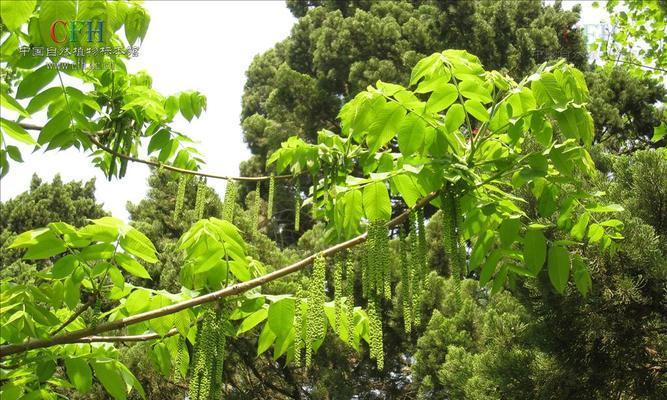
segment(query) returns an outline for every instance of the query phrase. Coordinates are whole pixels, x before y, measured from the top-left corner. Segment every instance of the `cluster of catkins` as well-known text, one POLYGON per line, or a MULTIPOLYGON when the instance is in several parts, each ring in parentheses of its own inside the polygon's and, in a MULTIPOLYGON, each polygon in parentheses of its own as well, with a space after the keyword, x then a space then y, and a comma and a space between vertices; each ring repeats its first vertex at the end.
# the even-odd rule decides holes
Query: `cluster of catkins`
POLYGON ((209 306, 205 311, 202 320, 199 324, 195 343, 188 397, 192 400, 211 400, 219 397, 222 386, 223 366, 225 355, 226 338, 223 325, 227 318, 228 312, 227 308, 223 305, 215 309, 209 306))

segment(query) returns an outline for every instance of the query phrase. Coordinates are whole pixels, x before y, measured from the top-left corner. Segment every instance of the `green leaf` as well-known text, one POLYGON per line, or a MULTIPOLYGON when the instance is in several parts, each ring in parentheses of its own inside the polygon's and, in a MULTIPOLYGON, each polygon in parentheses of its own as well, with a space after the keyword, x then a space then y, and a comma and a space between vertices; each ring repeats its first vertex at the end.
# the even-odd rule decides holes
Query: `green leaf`
POLYGON ((590 218, 590 213, 585 213, 581 216, 580 216, 577 222, 572 229, 570 233, 575 240, 582 241, 584 238, 586 233, 586 229, 588 225, 590 218))
POLYGON ((417 178, 411 174, 401 174, 393 177, 391 181, 400 194, 405 202, 409 207, 413 207, 423 194, 420 189, 421 187, 418 183, 417 178))
POLYGON ((268 308, 262 308, 252 314, 242 321, 238 329, 237 334, 243 333, 253 328, 262 321, 267 318, 268 314, 268 308))
POLYGON ((123 253, 117 253, 114 257, 115 260, 119 265, 121 267, 129 273, 140 278, 151 279, 150 275, 147 271, 141 264, 131 257, 123 253))
POLYGON ((459 104, 453 104, 449 109, 445 117, 445 125, 449 133, 453 132, 459 129, 465 120, 465 113, 463 105, 459 104))
POLYGON ((74 386, 80 393, 87 393, 92 387, 92 372, 86 360, 82 358, 66 358, 64 361, 66 369, 67 375, 74 386))
POLYGON ((0 128, 2 128, 2 131, 14 139, 22 143, 30 145, 36 145, 37 143, 27 131, 18 124, 12 121, 7 120, 3 118, 0 118, 0 128))
POLYGON ((593 243, 597 242, 602 239, 605 233, 604 228, 600 225, 596 223, 590 225, 587 235, 589 239, 589 243, 593 243))
POLYGON ((0 13, 2 16, 2 21, 9 30, 14 31, 18 30, 30 17, 36 5, 36 0, 4 0, 0 2, 0 13))
MULTIPOLYGON (((174 327, 175 321, 175 314, 169 314, 164 316, 152 319, 148 321, 150 328, 161 336, 163 336, 167 334, 169 330, 174 327)), ((153 310, 161 308, 171 305, 172 303, 168 298, 162 295, 154 295, 151 299, 149 307, 152 311, 153 310)))
POLYGON ((608 205, 602 206, 597 206, 590 208, 585 209, 589 212, 603 213, 616 212, 621 212, 625 210, 624 207, 618 204, 612 204, 608 205))
POLYGON ((283 337, 288 334, 292 327, 294 316, 294 299, 283 299, 271 304, 268 311, 268 323, 271 329, 276 335, 278 337, 283 337))
POLYGON ((257 356, 262 354, 269 349, 274 342, 276 338, 275 333, 270 328, 268 323, 265 324, 259 337, 258 342, 257 356))
POLYGON ((67 250, 63 240, 51 233, 41 235, 36 238, 36 243, 29 247, 23 258, 29 260, 46 259, 61 253, 67 250))
POLYGON ((125 24, 125 34, 129 44, 133 45, 139 37, 143 40, 146 34, 150 20, 149 16, 143 8, 138 6, 134 6, 129 9, 126 14, 125 24))
POLYGON ((547 250, 546 249, 546 239, 542 232, 538 230, 528 230, 525 236, 523 249, 524 263, 534 277, 538 274, 545 262, 547 250))
POLYGON ((71 120, 70 119, 70 115, 68 111, 63 110, 57 114, 46 123, 40 132, 37 142, 41 145, 43 145, 49 142, 54 139, 57 135, 61 133, 70 127, 71 120))
POLYGON ((154 358, 161 374, 166 377, 169 377, 172 366, 171 361, 171 357, 168 350, 167 346, 163 343, 158 343, 153 346, 153 352, 154 358))
POLYGON ((411 85, 418 83, 420 79, 426 76, 429 76, 437 71, 442 67, 443 63, 442 57, 440 53, 436 53, 424 58, 417 62, 411 73, 410 84, 411 85))
POLYGON ((70 310, 74 310, 78 305, 80 301, 80 283, 75 282, 72 278, 72 275, 65 280, 64 289, 64 300, 66 304, 70 310))
POLYGON ((475 269, 480 265, 493 241, 494 237, 494 234, 492 230, 488 230, 479 235, 471 253, 470 259, 470 263, 469 267, 471 270, 475 269))
POLYGON ((654 133, 651 139, 652 142, 655 143, 659 142, 667 133, 667 124, 666 122, 662 122, 658 127, 654 128, 654 133))
POLYGON ((375 152, 390 141, 398 131, 400 125, 406 112, 401 106, 393 102, 387 102, 382 105, 375 108, 374 117, 368 129, 366 140, 370 152, 375 152))
POLYGON ((120 242, 121 247, 131 254, 149 263, 154 263, 158 261, 155 248, 152 242, 142 233, 134 228, 130 228, 121 239, 120 242))
POLYGON ((114 366, 115 362, 109 361, 95 361, 93 364, 93 369, 97 378, 102 384, 105 390, 116 400, 125 400, 127 397, 125 382, 119 370, 114 366))
POLYGON ((426 106, 426 113, 437 113, 447 108, 453 104, 458 97, 458 93, 455 85, 449 83, 442 85, 438 86, 428 99, 426 106))
POLYGON ((23 162, 23 160, 19 149, 15 146, 11 145, 7 145, 6 148, 7 154, 15 161, 19 162, 23 162))
POLYGON ((79 257, 83 260, 87 261, 94 260, 104 260, 109 259, 114 255, 115 248, 112 244, 106 243, 98 243, 89 246, 85 248, 80 252, 79 257))
POLYGON ((492 102, 493 100, 490 94, 487 89, 483 86, 483 82, 478 79, 463 80, 459 85, 459 89, 462 95, 467 98, 472 100, 476 100, 484 104, 492 102))
POLYGON ((551 282, 555 289, 561 294, 563 294, 567 285, 570 267, 570 261, 568 252, 566 248, 559 246, 554 246, 549 249, 548 266, 548 274, 551 282))
POLYGON ((71 275, 71 274, 78 265, 79 264, 75 256, 71 255, 67 255, 63 257, 56 261, 51 271, 53 279, 62 279, 67 277, 71 275))
POLYGON ((22 99, 34 96, 43 88, 51 82, 56 76, 58 71, 54 68, 50 68, 45 65, 24 77, 19 84, 16 95, 16 99, 22 99))
POLYGON ((506 219, 500 224, 499 228, 499 232, 501 244, 504 248, 508 247, 518 239, 519 235, 519 231, 521 226, 521 221, 517 218, 512 219, 506 219))
POLYGON ((489 281, 496 269, 499 262, 502 257, 502 253, 498 250, 495 250, 486 260, 481 270, 480 275, 479 282, 480 286, 485 286, 489 281))
POLYGON ((423 146, 427 128, 425 124, 421 118, 415 114, 410 113, 403 120, 398 130, 398 141, 399 149, 403 155, 410 155, 420 151, 423 146))
MULTIPOLYGON (((41 2, 39 13, 39 30, 41 35, 42 43, 48 46, 52 46, 56 45, 51 37, 51 27, 54 22, 58 20, 70 21, 76 19, 76 8, 75 1, 71 0, 46 0, 41 2)), ((57 32, 58 38, 68 34, 65 28, 63 28, 57 32)))
POLYGON ((125 301, 124 306, 128 313, 131 315, 137 314, 149 308, 150 300, 150 291, 143 289, 138 289, 133 291, 132 291, 125 301))
POLYGON ((580 293, 585 297, 587 296, 589 292, 592 287, 592 282, 591 278, 590 273, 581 256, 577 255, 573 256, 572 264, 575 284, 580 293))
POLYGON ((365 214, 369 221, 384 220, 388 220, 391 216, 391 205, 388 192, 384 182, 375 182, 366 186, 363 191, 363 206, 365 214))
POLYGON ((482 104, 482 103, 476 100, 466 100, 464 104, 466 111, 472 116, 478 120, 482 122, 488 122, 490 117, 489 113, 486 108, 482 104))
POLYGON ((179 102, 181 113, 188 121, 191 121, 194 116, 194 113, 192 105, 192 99, 189 92, 180 93, 179 102))
POLYGON ((14 111, 18 113, 23 117, 29 117, 30 113, 25 109, 11 96, 4 91, 0 91, 0 106, 9 110, 14 111))

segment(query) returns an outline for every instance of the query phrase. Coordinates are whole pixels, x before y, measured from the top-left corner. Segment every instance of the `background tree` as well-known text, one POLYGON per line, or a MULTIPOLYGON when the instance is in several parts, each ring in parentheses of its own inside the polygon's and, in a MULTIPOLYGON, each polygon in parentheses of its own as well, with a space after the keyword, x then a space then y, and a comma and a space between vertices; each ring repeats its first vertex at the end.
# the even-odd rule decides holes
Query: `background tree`
POLYGON ((593 287, 586 299, 572 288, 563 295, 555 294, 545 275, 538 281, 524 282, 512 291, 512 297, 502 294, 491 297, 472 280, 467 280, 459 299, 451 281, 435 276, 433 300, 434 312, 423 335, 418 342, 414 369, 416 385, 422 398, 490 399, 494 398, 579 399, 635 398, 660 399, 667 395, 667 326, 665 289, 667 285, 667 237, 665 231, 667 192, 662 188, 667 187, 667 153, 662 149, 658 151, 639 151, 630 156, 603 155, 597 162, 604 173, 603 178, 589 183, 591 190, 608 191, 611 199, 627 209, 617 217, 625 223, 624 236, 615 258, 597 254, 591 259, 593 287))
POLYGON ((22 232, 44 226, 53 221, 62 221, 78 227, 86 225, 89 219, 99 218, 107 214, 95 198, 95 179, 85 182, 72 182, 64 183, 59 175, 55 176, 51 183, 44 183, 37 175, 33 175, 29 190, 9 200, 0 203, 0 277, 5 278, 11 277, 20 281, 30 278, 31 273, 27 263, 22 262, 20 258, 25 251, 7 248, 15 237, 22 232))

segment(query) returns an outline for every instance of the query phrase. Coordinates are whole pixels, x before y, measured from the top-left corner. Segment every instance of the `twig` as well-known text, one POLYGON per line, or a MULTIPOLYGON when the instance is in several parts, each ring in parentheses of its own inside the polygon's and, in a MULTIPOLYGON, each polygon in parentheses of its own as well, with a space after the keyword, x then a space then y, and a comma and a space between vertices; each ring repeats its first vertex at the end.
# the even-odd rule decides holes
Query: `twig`
MULTIPOLYGON (((159 162, 142 159, 118 152, 104 145, 97 139, 96 135, 108 133, 107 131, 104 131, 91 134, 87 137, 98 147, 102 150, 110 154, 128 161, 144 164, 176 172, 215 179, 242 181, 262 181, 271 179, 273 176, 235 176, 221 175, 197 171, 176 167, 168 164, 164 164, 159 162)), ((22 128, 32 130, 40 130, 44 127, 35 124, 20 122, 19 124, 22 128)), ((285 174, 287 175, 274 175, 273 179, 286 179, 291 178, 294 176, 285 174)))
POLYGON ((87 302, 82 305, 64 322, 56 329, 50 335, 55 335, 66 327, 74 321, 85 311, 94 304, 97 299, 97 294, 93 294, 87 301, 87 302))

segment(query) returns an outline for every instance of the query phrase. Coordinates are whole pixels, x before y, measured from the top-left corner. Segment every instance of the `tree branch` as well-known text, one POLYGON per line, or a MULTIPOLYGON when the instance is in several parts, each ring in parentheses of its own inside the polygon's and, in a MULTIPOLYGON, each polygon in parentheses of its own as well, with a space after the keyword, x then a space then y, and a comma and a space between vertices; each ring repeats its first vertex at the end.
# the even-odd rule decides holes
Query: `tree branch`
POLYGON ((84 343, 107 342, 137 342, 148 341, 157 339, 170 337, 176 335, 179 331, 175 328, 173 328, 162 336, 158 333, 154 333, 137 335, 104 336, 89 336, 81 338, 72 343, 84 343))
MULTIPOLYGON (((75 343, 84 338, 108 331, 120 329, 130 325, 168 315, 237 294, 241 293, 301 270, 311 264, 318 255, 327 256, 333 255, 340 251, 356 246, 366 240, 367 232, 356 237, 328 248, 318 253, 314 254, 295 263, 259 277, 232 285, 216 291, 164 307, 131 316, 117 320, 99 324, 93 327, 70 332, 66 334, 45 339, 33 339, 23 343, 4 345, 0 346, 0 357, 24 352, 34 349, 69 343, 75 343)), ((388 227, 395 227, 407 219, 412 211, 423 207, 436 197, 439 193, 433 192, 424 197, 411 208, 398 215, 388 223, 388 227)))
MULTIPOLYGON (((147 160, 120 153, 102 144, 96 137, 96 135, 105 133, 105 131, 88 135, 92 143, 93 143, 102 150, 110 154, 128 161, 139 163, 180 173, 216 179, 242 181, 262 181, 271 179, 271 176, 234 176, 220 175, 180 168, 154 161, 147 160)), ((19 124, 22 128, 30 130, 42 130, 43 127, 38 125, 21 122, 19 124)), ((274 175, 273 179, 287 179, 292 177, 292 175, 274 175)))
POLYGON ((51 333, 51 335, 55 335, 66 327, 74 321, 85 311, 94 304, 97 299, 97 293, 90 296, 87 302, 80 306, 70 317, 51 333))

